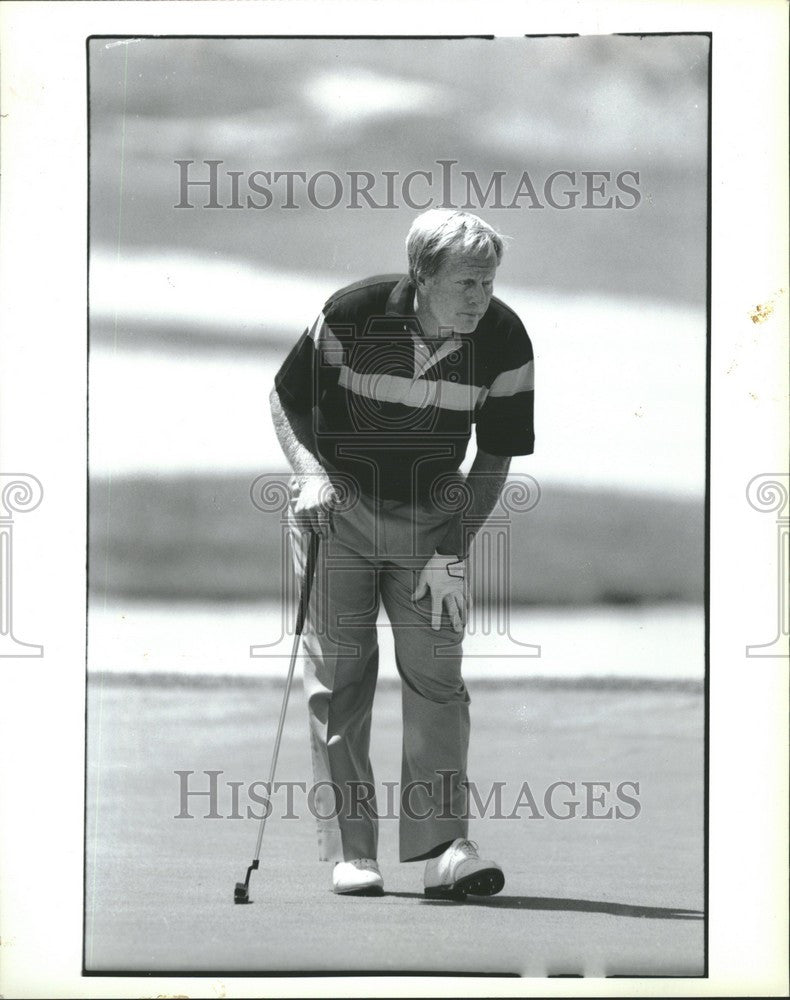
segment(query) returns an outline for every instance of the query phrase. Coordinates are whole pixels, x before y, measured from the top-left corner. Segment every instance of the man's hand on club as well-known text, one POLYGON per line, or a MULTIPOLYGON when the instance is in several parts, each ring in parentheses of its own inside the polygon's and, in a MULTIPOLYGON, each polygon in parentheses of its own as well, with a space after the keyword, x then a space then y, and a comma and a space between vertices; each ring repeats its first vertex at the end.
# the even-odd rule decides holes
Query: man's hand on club
POLYGON ((433 629, 438 631, 441 627, 442 608, 445 607, 455 631, 461 633, 465 627, 471 603, 465 578, 465 563, 454 555, 447 556, 435 553, 419 574, 417 586, 412 596, 413 600, 420 600, 430 590, 432 604, 431 623, 433 629))
POLYGON ((311 475, 305 478, 293 502, 293 514, 300 531, 305 532, 311 531, 326 539, 334 531, 333 513, 339 502, 338 494, 328 478, 311 475))

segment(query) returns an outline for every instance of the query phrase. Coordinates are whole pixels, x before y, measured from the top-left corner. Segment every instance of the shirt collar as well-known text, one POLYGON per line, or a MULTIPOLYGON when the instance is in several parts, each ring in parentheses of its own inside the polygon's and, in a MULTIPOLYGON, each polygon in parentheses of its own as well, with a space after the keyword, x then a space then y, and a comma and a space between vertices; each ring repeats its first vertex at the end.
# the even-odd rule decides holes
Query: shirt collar
MULTIPOLYGON (((415 288, 408 274, 398 281, 388 298, 385 311, 387 315, 391 315, 416 319, 414 308, 415 288)), ((408 323, 408 329, 422 340, 422 335, 417 322, 408 323)), ((458 341, 461 336, 454 330, 450 337, 443 340, 458 341)))
POLYGON ((386 306, 386 315, 409 316, 414 316, 414 301, 415 289, 407 274, 394 287, 388 298, 386 306))

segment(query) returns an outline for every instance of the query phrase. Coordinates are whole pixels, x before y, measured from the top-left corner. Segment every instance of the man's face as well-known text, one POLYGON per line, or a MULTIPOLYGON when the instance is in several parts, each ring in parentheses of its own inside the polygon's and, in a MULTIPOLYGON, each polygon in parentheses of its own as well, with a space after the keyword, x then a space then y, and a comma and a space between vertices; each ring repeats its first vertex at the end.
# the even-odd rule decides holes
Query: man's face
POLYGON ((450 329, 462 334, 472 333, 487 310, 493 293, 493 286, 497 265, 496 253, 490 247, 486 253, 474 253, 459 251, 452 251, 446 254, 438 271, 433 275, 420 280, 417 287, 418 314, 424 314, 428 326, 434 328, 427 333, 450 329))

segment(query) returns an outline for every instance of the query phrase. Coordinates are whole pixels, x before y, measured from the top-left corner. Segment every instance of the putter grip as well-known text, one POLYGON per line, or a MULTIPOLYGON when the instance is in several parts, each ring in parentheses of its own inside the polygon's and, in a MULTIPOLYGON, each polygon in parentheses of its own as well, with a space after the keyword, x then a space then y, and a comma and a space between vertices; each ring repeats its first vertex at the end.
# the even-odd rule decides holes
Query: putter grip
POLYGON ((297 636, 301 635, 306 617, 308 608, 317 561, 320 539, 319 535, 311 531, 309 535, 308 551, 307 556, 304 577, 302 583, 295 633, 297 636))

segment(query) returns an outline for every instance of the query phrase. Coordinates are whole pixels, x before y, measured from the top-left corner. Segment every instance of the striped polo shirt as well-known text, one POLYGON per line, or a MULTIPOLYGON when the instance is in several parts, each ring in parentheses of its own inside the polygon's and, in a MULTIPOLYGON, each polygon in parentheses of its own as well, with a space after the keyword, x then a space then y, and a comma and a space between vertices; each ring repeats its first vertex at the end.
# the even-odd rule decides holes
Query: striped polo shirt
POLYGON ((474 427, 478 449, 499 456, 525 455, 534 452, 534 366, 531 341, 517 314, 495 297, 473 333, 425 340, 414 312, 414 287, 405 275, 376 276, 353 284, 332 295, 317 318, 295 344, 276 375, 275 386, 286 404, 299 412, 313 411, 318 456, 327 469, 351 476, 369 497, 412 502, 431 502, 461 465, 474 427))

